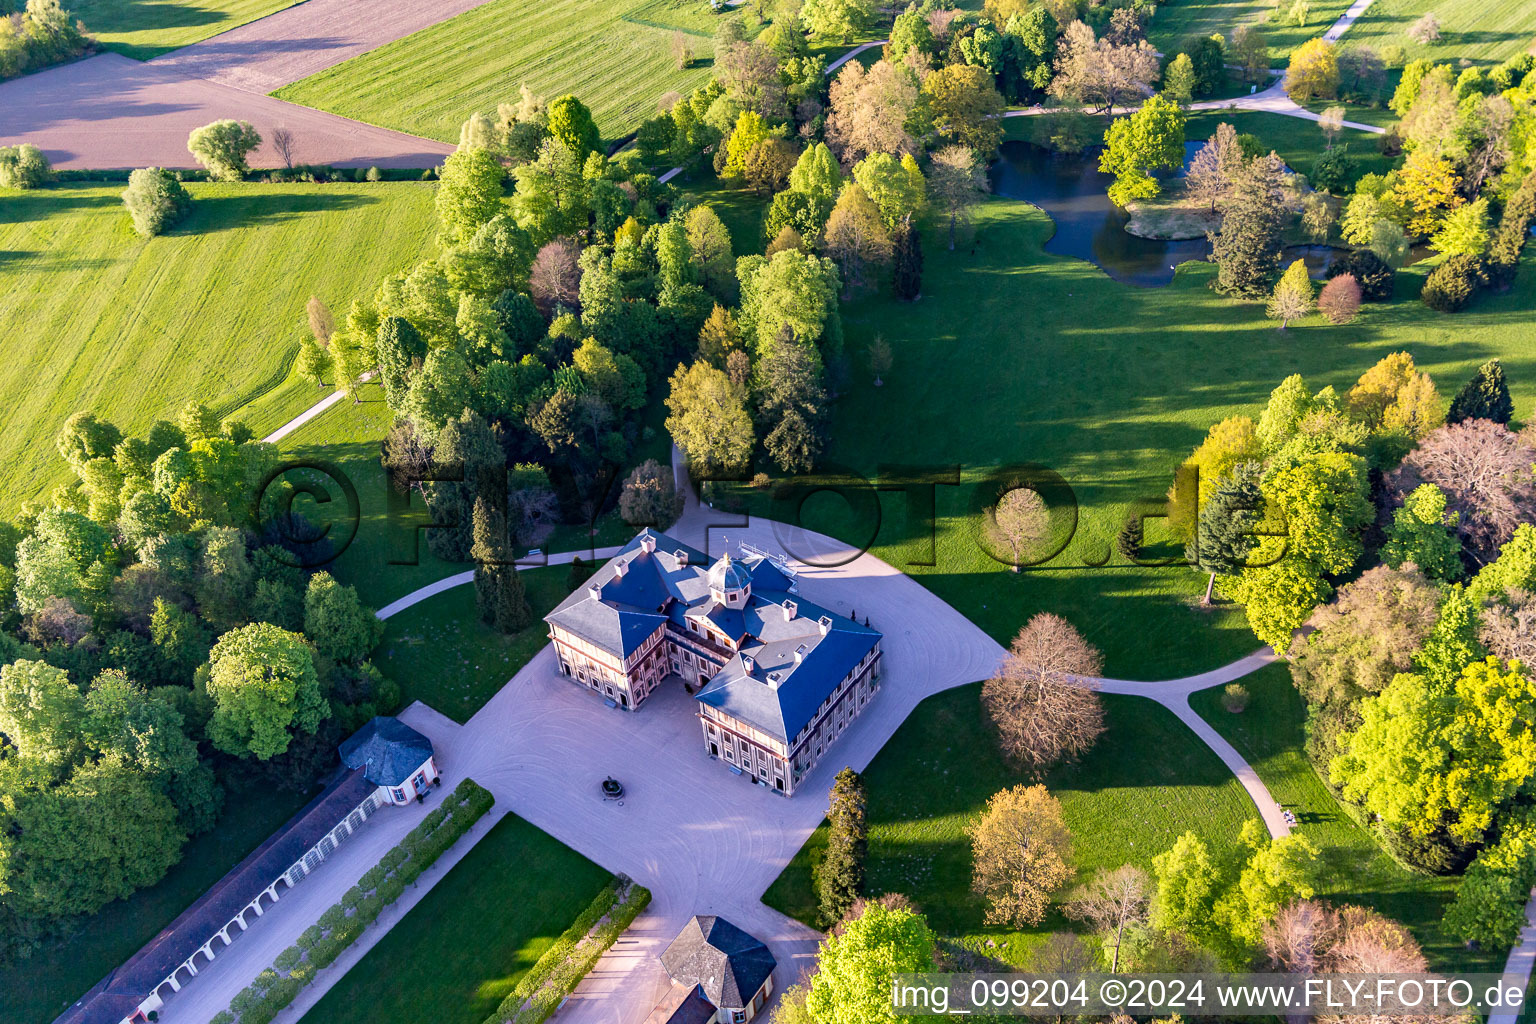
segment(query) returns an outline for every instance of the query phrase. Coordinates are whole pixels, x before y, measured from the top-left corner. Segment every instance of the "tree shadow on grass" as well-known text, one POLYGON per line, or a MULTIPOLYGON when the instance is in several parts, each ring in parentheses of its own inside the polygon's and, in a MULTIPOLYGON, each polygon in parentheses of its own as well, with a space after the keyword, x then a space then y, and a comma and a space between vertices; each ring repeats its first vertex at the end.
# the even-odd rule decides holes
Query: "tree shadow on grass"
POLYGON ((195 196, 192 213, 166 235, 198 235, 258 225, 278 224, 311 214, 345 211, 376 204, 381 201, 374 196, 342 191, 306 194, 282 193, 279 186, 261 186, 259 191, 255 190, 238 195, 195 196))

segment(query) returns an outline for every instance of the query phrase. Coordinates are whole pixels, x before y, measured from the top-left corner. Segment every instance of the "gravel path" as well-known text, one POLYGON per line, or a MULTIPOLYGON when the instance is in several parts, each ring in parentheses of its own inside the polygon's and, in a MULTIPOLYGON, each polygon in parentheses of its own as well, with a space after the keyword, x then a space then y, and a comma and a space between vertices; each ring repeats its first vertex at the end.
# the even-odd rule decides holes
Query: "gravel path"
MULTIPOLYGON (((1221 110, 1228 109, 1279 114, 1314 121, 1320 120, 1320 116, 1292 101, 1284 89, 1285 76, 1282 72, 1270 86, 1258 93, 1227 99, 1195 102, 1187 105, 1189 110, 1221 110)), ((1372 4, 1373 0, 1358 0, 1323 34, 1323 38, 1335 43, 1372 4)), ((1036 106, 1005 112, 1002 116, 1006 118, 1032 116, 1053 112, 1056 108, 1036 106)), ((1347 120, 1342 122, 1344 127, 1372 134, 1383 134, 1386 129, 1373 125, 1347 120)), ((1138 109, 1133 106, 1122 108, 1125 113, 1138 109)))

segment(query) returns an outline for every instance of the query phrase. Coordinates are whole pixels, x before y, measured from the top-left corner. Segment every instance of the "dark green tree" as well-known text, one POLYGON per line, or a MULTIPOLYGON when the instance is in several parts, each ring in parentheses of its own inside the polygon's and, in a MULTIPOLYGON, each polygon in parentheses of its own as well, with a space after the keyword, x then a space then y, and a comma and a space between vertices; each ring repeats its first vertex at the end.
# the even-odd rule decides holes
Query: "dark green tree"
POLYGON ((376 344, 382 383, 387 403, 391 409, 401 409, 407 392, 412 371, 427 354, 426 342, 410 321, 398 316, 387 316, 380 321, 376 336, 376 344))
POLYGON ((1481 365, 1470 380, 1465 384, 1452 400, 1447 416, 1447 422, 1452 424, 1471 419, 1486 419, 1498 423, 1508 423, 1513 413, 1513 405, 1503 369, 1499 359, 1493 359, 1481 365))
POLYGON ((1218 488, 1200 511, 1196 536, 1190 546, 1189 557, 1198 569, 1209 574, 1203 604, 1211 601, 1217 575, 1234 576, 1245 567, 1247 558, 1256 542, 1252 532, 1261 517, 1263 501, 1259 487, 1251 473, 1238 471, 1218 488))
POLYGON ((442 431, 432 458, 432 475, 437 478, 426 486, 426 498, 435 526, 427 532, 429 549, 439 558, 461 562, 468 559, 473 542, 473 511, 475 498, 481 491, 483 476, 505 475, 506 456, 496 434, 482 416, 467 410, 462 416, 449 421, 442 431))
POLYGON ((472 556, 475 562, 474 579, 477 607, 482 621, 503 634, 516 633, 527 627, 532 620, 532 614, 508 539, 504 506, 499 508, 493 496, 482 494, 474 502, 472 556))
POLYGON ((895 231, 893 237, 894 254, 893 285, 894 294, 899 300, 911 301, 920 297, 924 262, 919 233, 909 224, 901 224, 895 231))
POLYGON ((355 588, 337 583, 327 572, 319 572, 310 579, 304 599, 304 634, 321 654, 341 662, 356 663, 367 657, 382 636, 383 624, 370 609, 362 605, 355 588))
POLYGON ((1235 176, 1220 229, 1213 238, 1212 258, 1218 265, 1217 289, 1225 293, 1254 298, 1267 296, 1279 269, 1282 247, 1281 232, 1284 213, 1282 198, 1283 162, 1274 153, 1252 160, 1235 176))
POLYGON ((867 791, 861 776, 849 766, 837 773, 830 795, 828 818, 830 825, 826 852, 814 871, 822 921, 829 926, 841 919, 862 893, 865 877, 865 863, 868 842, 867 791))

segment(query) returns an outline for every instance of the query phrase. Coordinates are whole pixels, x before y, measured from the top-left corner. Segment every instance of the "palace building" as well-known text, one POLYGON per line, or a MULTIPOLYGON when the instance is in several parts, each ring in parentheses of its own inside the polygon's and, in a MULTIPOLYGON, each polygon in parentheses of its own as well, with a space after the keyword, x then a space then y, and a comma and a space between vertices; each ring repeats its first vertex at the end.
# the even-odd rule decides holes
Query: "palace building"
POLYGON ((877 692, 881 673, 881 633, 812 603, 800 593, 799 577, 786 561, 744 546, 741 559, 725 554, 711 565, 704 554, 647 528, 546 617, 562 674, 633 712, 669 677, 678 677, 695 692, 703 741, 709 754, 762 785, 788 796, 877 692))

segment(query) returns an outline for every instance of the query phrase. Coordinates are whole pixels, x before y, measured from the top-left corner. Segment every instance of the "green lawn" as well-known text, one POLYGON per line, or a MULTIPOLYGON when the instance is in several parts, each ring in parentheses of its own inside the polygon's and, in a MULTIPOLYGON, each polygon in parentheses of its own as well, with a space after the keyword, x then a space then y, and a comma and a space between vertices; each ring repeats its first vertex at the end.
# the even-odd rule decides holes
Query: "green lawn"
POLYGON ((214 830, 187 843, 180 860, 160 883, 108 906, 56 941, 45 945, 31 957, 0 971, 0 991, 6 992, 6 1020, 18 1024, 47 1024, 103 977, 130 957, 304 805, 311 794, 268 788, 258 794, 229 792, 223 813, 214 830))
POLYGON ((611 877, 604 870, 526 822, 509 813, 406 916, 303 1017, 310 1024, 364 1024, 431 1019, 436 1024, 480 1024, 611 877))
POLYGON ((1408 926, 1423 945, 1436 969, 1497 972, 1503 963, 1503 950, 1468 952, 1460 942, 1440 930, 1439 921, 1456 890, 1457 879, 1422 875, 1405 869, 1387 855, 1364 828, 1338 805, 1304 754, 1305 706, 1284 665, 1271 665, 1241 681, 1253 697, 1246 711, 1234 715, 1221 708, 1221 687, 1195 693, 1191 705, 1252 764, 1276 800, 1296 814, 1300 830, 1322 851, 1326 874, 1318 894, 1331 902, 1365 904, 1408 926))
MULTIPOLYGON (((1110 549, 1115 534, 1136 501, 1165 494, 1174 468, 1219 418, 1238 413, 1256 415, 1271 390, 1289 373, 1303 372, 1313 386, 1349 387, 1366 368, 1391 351, 1408 349, 1448 396, 1488 357, 1503 358, 1522 414, 1536 398, 1536 338, 1523 326, 1536 288, 1536 261, 1529 258, 1512 293, 1481 296, 1461 315, 1437 314, 1416 301, 1424 266, 1402 272, 1396 303, 1368 306, 1357 322, 1335 328, 1315 316, 1280 333, 1258 302, 1234 301, 1209 289, 1214 266, 1187 263, 1169 287, 1145 289, 1112 282, 1091 264, 1041 252, 1053 226, 1043 213, 1026 203, 993 198, 978 207, 975 240, 949 252, 940 233, 926 233, 924 299, 905 305, 880 295, 844 306, 846 345, 855 369, 839 404, 825 465, 847 467, 873 481, 886 463, 932 468, 938 477, 961 466, 962 486, 937 486, 938 527, 930 535, 920 506, 909 516, 907 496, 890 490, 856 500, 878 500, 880 515, 854 511, 836 494, 814 496, 802 510, 804 524, 862 544, 923 583, 1003 641, 1037 610, 1063 614, 1105 652, 1108 675, 1151 680, 1184 675, 1229 661, 1258 647, 1239 612, 1197 608, 1203 579, 1186 568, 1130 566, 1110 549), (972 503, 989 500, 980 485, 1002 465, 1041 462, 1066 477, 1080 506, 1076 536, 1062 554, 1046 566, 1015 574, 983 553, 974 541, 972 503), (876 390, 867 371, 864 351, 877 334, 891 344, 895 365, 876 390)), ((742 497, 762 511, 774 511, 763 492, 742 491, 742 497)), ((783 505, 776 518, 795 518, 794 508, 783 505)))
POLYGON ((541 619, 568 594, 568 565, 522 570, 521 574, 535 618, 527 629, 507 637, 481 624, 476 608, 474 588, 470 585, 457 587, 402 612, 388 620, 386 633, 373 659, 375 664, 401 687, 404 701, 420 700, 463 724, 547 643, 547 628, 541 619))
POLYGON ((165 53, 261 18, 302 1, 298 0, 72 0, 64 5, 105 48, 139 60, 149 60, 165 53))
MULTIPOLYGON (((964 831, 994 793, 1029 780, 1003 764, 982 709, 979 684, 937 694, 919 705, 864 773, 869 790, 868 893, 904 892, 939 932, 978 950, 986 946, 987 954, 1022 965, 1039 935, 1072 926, 1054 912, 1038 929, 1016 930, 983 923, 983 904, 971 895, 971 844, 964 831)), ((1146 867, 1186 831, 1198 832, 1214 849, 1231 850, 1244 820, 1258 815, 1241 787, 1213 753, 1171 714, 1148 700, 1104 694, 1108 730, 1079 765, 1056 769, 1043 781, 1060 802, 1075 843, 1074 865, 1082 878, 1101 868, 1131 863, 1146 867)), ((763 903, 814 926, 817 912, 810 866, 826 845, 824 822, 763 896, 763 903)))
MULTIPOLYGON (((1039 935, 1071 926, 1054 913, 1037 929, 1022 931, 983 924, 983 906, 970 893, 971 855, 964 829, 994 792, 1029 780, 1009 769, 1001 759, 980 706, 978 684, 931 696, 909 717, 868 768, 870 838, 867 890, 872 893, 895 891, 907 894, 941 934, 980 950, 990 938, 989 954, 1020 965, 1039 935)), ((1137 697, 1105 695, 1108 730, 1080 765, 1057 768, 1043 781, 1061 803, 1075 842, 1075 866, 1082 877, 1100 868, 1132 863, 1145 867, 1183 833, 1193 829, 1217 850, 1232 850, 1243 820, 1258 816, 1250 800, 1221 762, 1166 709, 1137 697)), ((818 829, 763 897, 766 904, 814 925, 815 906, 810 863, 825 846, 825 825, 818 829)))
MULTIPOLYGON (((194 396, 227 413, 284 383, 297 348, 306 299, 316 293, 341 316, 353 298, 371 293, 384 275, 416 261, 429 250, 435 229, 431 185, 417 183, 302 185, 190 185, 197 204, 190 216, 167 235, 144 241, 132 231, 120 200, 121 187, 62 186, 27 192, 0 192, 0 348, 4 354, 0 386, 10 398, 0 409, 0 511, 10 512, 68 477, 52 441, 64 420, 76 410, 91 409, 129 431, 143 431, 157 418, 173 416, 194 396)), ((274 426, 294 410, 294 391, 285 389, 281 401, 251 419, 257 428, 274 426)))
POLYGON ((1299 26, 1285 15, 1291 8, 1290 0, 1170 0, 1158 8, 1148 27, 1148 37, 1153 46, 1162 51, 1172 53, 1189 37, 1219 34, 1229 41, 1235 29, 1242 24, 1254 24, 1264 32, 1272 55, 1281 66, 1294 48, 1325 31, 1348 9, 1351 0, 1312 0, 1305 26, 1299 26), (1281 17, 1271 17, 1278 7, 1281 17))
POLYGON ((276 92, 280 98, 416 135, 455 143, 462 123, 472 111, 494 111, 498 102, 516 102, 521 83, 550 99, 573 92, 591 108, 605 137, 614 139, 634 130, 640 121, 655 114, 659 97, 669 91, 686 92, 709 80, 715 17, 701 0, 571 0, 556 5, 536 0, 492 0, 470 11, 349 60, 276 92), (692 68, 679 70, 670 49, 674 31, 682 31, 699 59, 692 68))
MULTIPOLYGON (((1315 121, 1272 113, 1240 111, 1199 111, 1190 113, 1186 127, 1186 139, 1203 140, 1212 137, 1221 121, 1231 123, 1238 132, 1256 135, 1266 147, 1272 149, 1294 169, 1307 173, 1316 159, 1324 151, 1325 137, 1315 121)), ((1380 153, 1375 135, 1352 129, 1344 129, 1335 144, 1348 146, 1348 155, 1355 161, 1357 173, 1384 173, 1400 162, 1400 158, 1387 158, 1380 153)), ((1350 119, 1374 124, 1369 109, 1350 107, 1350 119), (1368 116, 1355 118, 1357 112, 1368 116)))
POLYGON ((1501 62, 1536 45, 1536 6, 1526 0, 1376 0, 1344 37, 1346 42, 1368 44, 1380 48, 1390 45, 1402 46, 1410 59, 1422 57, 1455 65, 1462 61, 1488 65, 1501 62), (1425 13, 1433 13, 1442 25, 1440 42, 1420 45, 1407 36, 1408 29, 1425 13))

